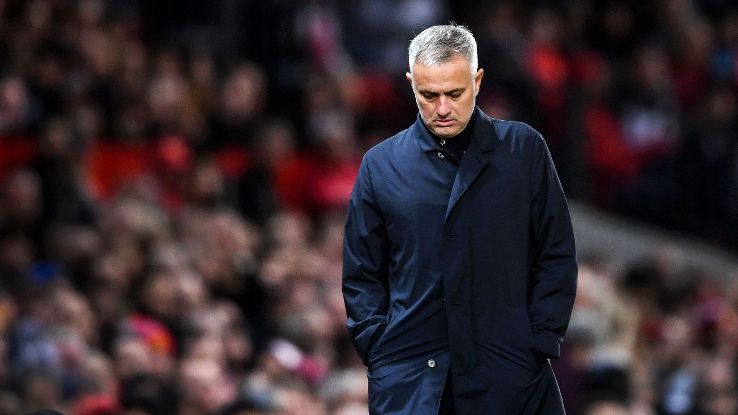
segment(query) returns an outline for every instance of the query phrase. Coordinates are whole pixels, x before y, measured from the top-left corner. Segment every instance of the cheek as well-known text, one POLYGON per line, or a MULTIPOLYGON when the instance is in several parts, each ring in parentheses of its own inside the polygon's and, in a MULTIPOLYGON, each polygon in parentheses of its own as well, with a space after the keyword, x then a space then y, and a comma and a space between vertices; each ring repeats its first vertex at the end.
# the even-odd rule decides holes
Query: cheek
POLYGON ((456 107, 458 112, 464 114, 469 113, 473 110, 475 102, 472 96, 469 98, 464 100, 458 103, 457 107, 456 107))
POLYGON ((424 117, 428 114, 432 114, 434 110, 434 108, 432 104, 425 102, 420 101, 418 100, 417 102, 419 110, 424 117))

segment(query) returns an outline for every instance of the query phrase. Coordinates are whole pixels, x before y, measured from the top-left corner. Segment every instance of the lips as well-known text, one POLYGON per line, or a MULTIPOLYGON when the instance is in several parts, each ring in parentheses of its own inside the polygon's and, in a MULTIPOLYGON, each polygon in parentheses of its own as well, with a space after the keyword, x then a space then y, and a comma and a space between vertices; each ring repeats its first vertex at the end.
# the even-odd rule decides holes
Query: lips
POLYGON ((438 126, 443 127, 447 127, 453 124, 454 121, 450 119, 446 119, 448 120, 436 120, 435 123, 438 126))

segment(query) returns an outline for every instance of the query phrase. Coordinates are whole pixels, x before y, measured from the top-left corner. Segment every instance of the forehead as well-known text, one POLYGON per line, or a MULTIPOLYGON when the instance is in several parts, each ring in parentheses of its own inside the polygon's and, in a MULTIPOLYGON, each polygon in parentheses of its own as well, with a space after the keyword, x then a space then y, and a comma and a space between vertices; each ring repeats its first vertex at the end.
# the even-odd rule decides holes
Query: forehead
POLYGON ((462 55, 456 55, 450 61, 437 65, 425 66, 418 62, 414 64, 412 75, 415 87, 419 90, 444 91, 459 88, 463 88, 473 81, 473 76, 471 72, 470 63, 462 55))

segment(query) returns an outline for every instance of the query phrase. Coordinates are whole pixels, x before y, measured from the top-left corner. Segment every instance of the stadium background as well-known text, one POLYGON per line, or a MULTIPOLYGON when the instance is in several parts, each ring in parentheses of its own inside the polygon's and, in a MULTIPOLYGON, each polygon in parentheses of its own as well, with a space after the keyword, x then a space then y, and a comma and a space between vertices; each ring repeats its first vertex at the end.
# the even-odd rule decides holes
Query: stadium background
POLYGON ((362 153, 373 144, 410 124, 416 110, 404 77, 408 39, 426 26, 452 20, 470 26, 479 44, 480 63, 486 72, 478 104, 491 116, 526 121, 545 135, 575 211, 592 210, 637 237, 643 225, 668 232, 666 239, 635 257, 618 255, 606 236, 579 245, 579 293, 562 360, 554 362, 569 414, 738 414, 738 270, 691 265, 695 252, 671 249, 686 240, 734 259, 738 245, 738 5, 728 0, 515 1, 365 0, 334 1, 142 0, 0 0, 0 414, 17 414, 47 406, 75 415, 320 414, 366 414, 366 374, 347 340, 340 284, 343 212, 362 153))

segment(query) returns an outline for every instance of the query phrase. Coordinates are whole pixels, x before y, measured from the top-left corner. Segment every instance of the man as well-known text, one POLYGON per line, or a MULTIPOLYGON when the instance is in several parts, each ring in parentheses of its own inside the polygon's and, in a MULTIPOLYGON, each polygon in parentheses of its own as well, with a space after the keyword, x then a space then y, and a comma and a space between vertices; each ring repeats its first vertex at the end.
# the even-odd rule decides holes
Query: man
POLYGON ((475 104, 484 71, 477 68, 476 42, 464 26, 448 25, 426 28, 409 44, 409 78, 420 113, 412 126, 372 148, 364 156, 348 210, 344 250, 343 290, 348 317, 348 328, 356 348, 368 368, 370 414, 515 414, 564 414, 563 404, 548 359, 559 357, 559 346, 569 321, 576 289, 576 269, 574 239, 566 202, 543 137, 526 124, 489 118, 475 104))

